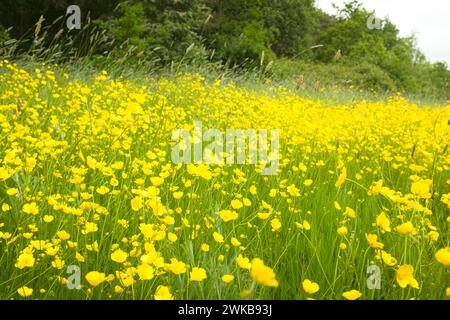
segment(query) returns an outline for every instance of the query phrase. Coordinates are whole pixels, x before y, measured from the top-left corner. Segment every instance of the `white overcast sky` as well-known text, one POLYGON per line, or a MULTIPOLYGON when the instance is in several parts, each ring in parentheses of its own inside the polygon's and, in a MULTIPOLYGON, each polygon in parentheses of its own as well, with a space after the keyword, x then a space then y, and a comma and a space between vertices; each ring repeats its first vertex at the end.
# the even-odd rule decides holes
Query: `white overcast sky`
MULTIPOLYGON (((417 38, 417 45, 426 56, 428 60, 432 62, 441 61, 446 61, 450 67, 450 0, 359 0, 368 11, 375 10, 376 16, 381 18, 388 17, 398 28, 401 36, 405 36, 415 33, 417 38)), ((316 0, 316 5, 326 12, 331 13, 336 12, 331 3, 334 3, 340 7, 347 1, 343 0, 316 0)))

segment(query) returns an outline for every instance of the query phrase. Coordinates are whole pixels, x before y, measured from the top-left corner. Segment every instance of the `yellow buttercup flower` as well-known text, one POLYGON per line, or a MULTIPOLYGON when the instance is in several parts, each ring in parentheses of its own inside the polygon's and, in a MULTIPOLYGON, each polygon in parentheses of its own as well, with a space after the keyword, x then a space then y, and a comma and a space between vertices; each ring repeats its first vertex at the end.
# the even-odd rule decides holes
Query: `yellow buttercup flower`
POLYGON ((33 289, 26 286, 24 286, 17 289, 17 293, 21 296, 24 297, 28 297, 32 295, 33 293, 33 289))
POLYGON ((22 269, 26 267, 33 267, 35 263, 35 258, 33 257, 33 253, 30 251, 28 251, 21 254, 20 254, 15 265, 17 268, 22 269))
POLYGON ((446 247, 441 249, 440 249, 436 252, 435 257, 437 261, 445 266, 449 266, 450 264, 450 247, 446 247))
POLYGON ((224 238, 223 237, 220 233, 216 232, 214 232, 213 235, 214 240, 219 243, 223 243, 224 242, 224 238))
POLYGON ((131 201, 131 206, 132 210, 137 211, 139 211, 143 206, 143 201, 141 197, 137 196, 138 197, 134 197, 131 201))
POLYGON ((382 260, 387 266, 395 266, 397 263, 397 259, 390 254, 383 250, 381 250, 379 254, 379 256, 382 260))
POLYGON ((207 278, 206 270, 202 268, 196 267, 195 267, 191 269, 189 281, 195 281, 200 282, 207 278))
POLYGON ((355 300, 359 299, 362 295, 362 293, 360 291, 356 290, 352 289, 354 290, 347 291, 342 294, 343 297, 348 300, 355 300))
POLYGON ((390 221, 385 212, 383 212, 379 214, 376 219, 376 224, 382 231, 386 232, 390 232, 391 230, 390 225, 390 221))
POLYGON ((341 226, 343 227, 339 227, 337 230, 337 232, 340 236, 344 236, 348 233, 348 229, 344 226, 341 226))
POLYGON ((272 220, 271 219, 271 223, 272 231, 276 231, 280 229, 282 225, 281 224, 280 220, 277 218, 276 218, 272 220))
POLYGON ((222 280, 223 282, 229 284, 227 283, 231 283, 234 279, 234 276, 229 274, 224 275, 222 276, 222 280))
POLYGON ((128 254, 122 250, 120 249, 116 250, 111 254, 111 260, 115 261, 113 262, 121 263, 125 262, 128 256, 128 254))
POLYGON ((411 193, 412 193, 417 196, 424 199, 429 199, 431 196, 430 189, 431 183, 432 185, 432 180, 428 179, 424 180, 420 180, 412 183, 411 186, 411 193))
POLYGON ((217 213, 217 215, 225 222, 231 221, 237 219, 239 215, 234 211, 228 210, 222 210, 217 213))
POLYGON ((231 201, 231 205, 233 209, 237 210, 243 207, 243 203, 242 201, 238 199, 235 199, 231 201))
POLYGON ((405 287, 409 286, 412 288, 418 289, 419 287, 418 281, 415 279, 413 274, 414 270, 413 266, 409 265, 401 265, 397 270, 396 274, 396 278, 397 282, 401 288, 407 288, 405 287))
POLYGON ((308 279, 305 279, 302 283, 303 290, 307 293, 310 294, 314 294, 319 291, 320 288, 318 284, 308 279))
POLYGON ((278 287, 278 281, 276 280, 276 276, 272 269, 264 264, 264 263, 261 259, 255 258, 251 260, 251 265, 250 274, 253 280, 262 285, 267 286, 274 287, 278 287))
POLYGON ((16 188, 8 188, 6 191, 6 193, 10 196, 14 196, 18 194, 18 189, 16 188))
POLYGON ((347 206, 344 212, 344 215, 354 219, 355 217, 356 219, 356 213, 352 208, 348 207, 347 206))
POLYGON ((174 258, 172 258, 170 264, 166 264, 164 265, 164 269, 170 271, 176 275, 179 275, 184 273, 188 270, 186 270, 186 265, 185 263, 174 258))
POLYGON ((89 284, 94 287, 98 286, 106 280, 105 274, 95 271, 89 271, 91 272, 87 273, 85 277, 89 284))
POLYGON ((137 272, 141 280, 150 280, 154 278, 154 268, 144 263, 144 264, 139 265, 137 268, 137 272))
POLYGON ((157 300, 174 300, 174 298, 170 292, 170 291, 169 287, 161 285, 159 285, 156 290, 154 295, 154 299, 157 300))
POLYGON ((245 269, 249 269, 251 268, 251 264, 249 259, 245 257, 242 256, 242 254, 239 254, 236 258, 236 262, 240 268, 245 269))
POLYGON ((38 205, 34 202, 30 203, 24 204, 22 209, 25 213, 33 215, 37 215, 39 213, 39 209, 38 205))
POLYGON ((335 184, 336 187, 339 187, 346 181, 347 177, 347 171, 346 167, 343 167, 339 176, 335 184))
POLYGON ((382 249, 384 246, 384 244, 380 242, 376 241, 378 240, 378 236, 374 234, 366 234, 366 239, 370 246, 375 249, 382 249))
POLYGON ((407 222, 402 224, 395 227, 395 231, 403 235, 407 235, 412 233, 414 231, 414 227, 412 223, 409 221, 407 222))

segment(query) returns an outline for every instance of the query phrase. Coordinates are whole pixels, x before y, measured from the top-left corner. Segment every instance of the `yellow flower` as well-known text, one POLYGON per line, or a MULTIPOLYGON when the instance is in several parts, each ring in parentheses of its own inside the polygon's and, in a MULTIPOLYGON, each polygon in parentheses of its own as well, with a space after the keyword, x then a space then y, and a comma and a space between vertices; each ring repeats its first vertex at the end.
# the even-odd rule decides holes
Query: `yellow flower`
POLYGON ((222 276, 222 280, 223 282, 229 284, 227 283, 231 283, 234 279, 234 276, 230 274, 227 274, 222 276))
POLYGON ((401 265, 397 270, 396 274, 396 278, 397 282, 401 288, 406 288, 406 286, 410 286, 412 288, 418 289, 419 285, 417 281, 414 277, 413 275, 414 271, 414 269, 412 265, 401 265))
POLYGON ((43 219, 45 223, 49 223, 53 221, 54 220, 54 216, 50 215, 45 215, 43 219))
POLYGON ((362 296, 362 293, 360 291, 356 290, 352 289, 354 290, 347 291, 342 294, 342 296, 348 300, 356 300, 362 296))
POLYGON ((340 205, 337 201, 334 201, 334 206, 336 210, 340 211, 342 209, 340 205))
POLYGON ((210 249, 208 244, 204 243, 201 245, 201 250, 204 252, 208 252, 209 250, 210 249))
POLYGON ((173 195, 174 199, 178 200, 182 198, 183 196, 183 192, 181 191, 176 191, 178 192, 173 192, 173 195))
POLYGON ((381 228, 383 232, 390 232, 391 230, 390 225, 390 221, 385 212, 382 212, 377 216, 376 221, 376 225, 380 228, 381 228))
POLYGON ((298 229, 301 230, 306 230, 306 231, 311 229, 311 226, 307 220, 303 220, 303 222, 302 223, 296 222, 295 223, 298 229))
POLYGON ((16 188, 8 188, 10 189, 6 189, 8 190, 6 191, 9 196, 14 196, 18 193, 18 189, 16 188))
POLYGON ((105 274, 95 271, 89 271, 91 272, 87 273, 85 277, 88 282, 91 286, 95 287, 99 285, 106 280, 105 274))
POLYGON ((120 249, 116 250, 111 254, 111 260, 112 260, 118 263, 122 263, 125 262, 128 256, 128 254, 122 250, 120 249))
POLYGON ((172 258, 170 264, 166 264, 164 265, 164 269, 170 271, 175 274, 177 275, 182 274, 186 272, 186 264, 181 261, 176 260, 178 259, 172 258))
POLYGON ((62 240, 68 240, 70 238, 70 234, 64 230, 63 230, 56 232, 57 237, 62 240))
POLYGON ((137 196, 138 197, 134 197, 131 201, 131 206, 133 211, 139 211, 143 206, 143 201, 141 197, 137 196))
POLYGON ((85 225, 84 229, 82 231, 83 234, 87 234, 92 233, 98 231, 98 227, 96 223, 92 222, 86 222, 85 225))
POLYGON ((269 212, 267 213, 258 213, 257 215, 259 219, 264 220, 270 217, 271 213, 269 212))
POLYGON ((213 235, 214 240, 219 243, 223 243, 224 242, 224 238, 223 237, 220 233, 216 232, 214 232, 213 235))
POLYGON ((276 231, 280 229, 282 225, 281 224, 280 220, 276 218, 275 218, 271 220, 271 223, 272 231, 276 231))
POLYGON ((137 267, 137 272, 141 280, 151 280, 154 276, 154 268, 146 264, 142 264, 137 267))
POLYGON ((217 213, 217 215, 225 222, 229 222, 227 221, 235 220, 238 218, 238 214, 234 211, 228 210, 222 210, 217 213))
POLYGON ((157 187, 163 184, 164 183, 164 179, 160 177, 151 177, 150 180, 153 185, 153 186, 157 187))
POLYGON ((308 279, 305 279, 302 283, 303 290, 307 293, 310 294, 314 294, 319 291, 320 288, 318 284, 308 279))
POLYGON ((245 257, 242 256, 242 254, 239 254, 236 258, 236 262, 240 268, 245 269, 249 269, 251 268, 251 264, 249 259, 245 257))
POLYGON ((39 209, 36 203, 34 202, 28 204, 24 204, 23 209, 22 207, 23 212, 33 215, 37 215, 39 213, 39 209))
POLYGON ((139 228, 141 232, 144 236, 146 238, 152 238, 155 234, 154 226, 153 224, 149 224, 141 223, 139 226, 139 228))
POLYGON ((313 184, 313 180, 311 179, 307 179, 302 183, 306 186, 311 186, 313 184))
POLYGON ((342 226, 337 229, 337 233, 341 236, 345 236, 348 232, 348 229, 344 226, 342 226))
POLYGON ((395 266, 397 263, 397 259, 390 254, 383 250, 381 250, 379 255, 384 263, 385 264, 388 266, 395 266))
POLYGON ((175 233, 169 232, 167 236, 169 241, 174 242, 176 242, 178 238, 178 237, 175 233))
POLYGON ((31 251, 28 251, 21 254, 20 254, 15 265, 16 268, 22 269, 26 267, 33 267, 35 262, 35 259, 31 251))
POLYGON ((351 208, 350 207, 346 207, 345 212, 344 210, 344 215, 349 217, 352 218, 356 218, 356 214, 355 211, 351 208))
POLYGON ((125 286, 123 287, 128 287, 133 285, 136 282, 133 277, 133 273, 132 269, 127 269, 127 271, 125 272, 121 272, 117 271, 116 273, 116 277, 119 278, 121 285, 125 286))
POLYGON ((32 295, 33 291, 33 289, 26 286, 23 286, 18 289, 17 288, 17 292, 20 296, 24 297, 28 297, 32 295))
POLYGON ((336 187, 340 187, 346 180, 347 176, 347 171, 346 167, 343 167, 339 176, 335 184, 336 187))
POLYGON ((154 295, 154 299, 157 300, 174 300, 174 298, 170 292, 170 291, 169 287, 161 285, 159 285, 156 290, 154 295))
POLYGON ((411 193, 412 193, 420 198, 424 199, 428 199, 431 198, 430 187, 432 183, 432 180, 428 179, 424 180, 420 180, 412 183, 411 186, 411 193))
POLYGON ((196 267, 195 267, 191 270, 190 275, 190 281, 196 281, 200 282, 207 278, 206 270, 202 268, 196 267))
POLYGON ((75 257, 78 262, 85 262, 85 259, 83 255, 82 255, 78 252, 76 252, 75 257))
POLYGON ((437 241, 439 237, 439 233, 436 231, 431 231, 428 233, 428 237, 429 237, 431 241, 437 241))
POLYGON ((59 258, 57 256, 52 263, 51 263, 53 267, 59 270, 62 269, 65 264, 65 262, 59 258))
POLYGON ((233 209, 237 210, 243 207, 243 205, 242 201, 238 199, 235 199, 231 201, 231 205, 233 209))
POLYGON ((276 276, 274 272, 270 267, 266 266, 262 260, 258 258, 254 258, 251 262, 250 274, 253 280, 262 285, 267 286, 274 287, 278 287, 278 281, 276 280, 276 276))
POLYGON ((384 246, 384 244, 380 242, 377 241, 378 237, 377 235, 373 234, 366 234, 366 239, 371 247, 375 249, 382 249, 384 246))
POLYGON ((291 184, 291 185, 286 188, 288 189, 286 189, 289 194, 294 197, 299 197, 300 195, 300 190, 293 184, 291 184))
POLYGON ((108 187, 104 186, 102 186, 98 188, 97 187, 96 192, 99 193, 100 195, 104 195, 106 194, 110 191, 108 187))
POLYGON ((241 243, 237 238, 233 237, 232 236, 230 243, 231 241, 231 243, 233 246, 238 247, 242 244, 241 243))
POLYGON ((446 247, 441 249, 440 249, 436 252, 435 257, 437 261, 445 266, 449 266, 450 264, 450 247, 446 247))
POLYGON ((412 223, 409 221, 407 222, 402 224, 395 227, 395 231, 403 235, 407 235, 412 233, 414 231, 414 227, 412 223))
POLYGON ((383 182, 384 181, 380 180, 378 181, 373 183, 368 192, 369 197, 370 196, 374 196, 378 195, 381 191, 382 190, 383 182))

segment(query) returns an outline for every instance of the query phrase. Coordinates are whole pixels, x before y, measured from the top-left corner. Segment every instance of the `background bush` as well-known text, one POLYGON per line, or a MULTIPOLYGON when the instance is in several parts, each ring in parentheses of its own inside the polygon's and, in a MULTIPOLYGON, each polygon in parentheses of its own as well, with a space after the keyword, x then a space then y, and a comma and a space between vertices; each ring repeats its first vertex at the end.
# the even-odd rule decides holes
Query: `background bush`
POLYGON ((105 1, 99 0, 61 1, 47 0, 3 0, 0 4, 0 55, 8 57, 30 56, 44 58, 54 61, 70 61, 81 58, 87 58, 97 64, 107 65, 111 63, 146 64, 154 68, 173 68, 174 64, 207 63, 224 65, 233 70, 241 69, 262 71, 270 64, 274 75, 296 78, 301 74, 307 74, 309 79, 319 80, 323 85, 351 85, 374 91, 391 92, 399 91, 414 95, 421 95, 450 100, 450 71, 444 62, 430 63, 417 48, 414 37, 401 37, 395 25, 387 19, 382 20, 381 29, 370 30, 367 26, 367 19, 376 13, 365 10, 358 1, 351 1, 337 11, 337 15, 329 15, 315 7, 314 0, 139 0, 117 0, 105 1), (80 5, 82 12, 82 30, 67 31, 64 16, 67 7, 72 4, 80 5), (44 19, 41 23, 40 33, 36 35, 36 23, 42 15, 44 19))

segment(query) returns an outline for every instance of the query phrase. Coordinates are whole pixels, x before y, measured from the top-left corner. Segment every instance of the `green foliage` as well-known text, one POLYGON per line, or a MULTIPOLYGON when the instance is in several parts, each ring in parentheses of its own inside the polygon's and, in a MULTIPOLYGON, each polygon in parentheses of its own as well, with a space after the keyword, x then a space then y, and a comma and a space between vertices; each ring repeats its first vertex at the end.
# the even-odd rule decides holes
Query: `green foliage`
POLYGON ((325 31, 319 36, 320 42, 325 45, 321 50, 315 51, 317 60, 326 63, 333 63, 337 51, 340 50, 342 57, 338 63, 356 64, 363 63, 372 71, 379 70, 375 73, 371 72, 374 82, 369 80, 368 84, 383 87, 387 86, 386 77, 395 83, 399 90, 415 94, 424 94, 443 95, 448 89, 448 82, 442 81, 450 75, 450 71, 439 72, 440 76, 436 79, 431 80, 436 74, 432 72, 433 67, 426 63, 423 54, 419 52, 416 46, 414 37, 401 38, 395 25, 387 19, 382 20, 379 28, 369 29, 366 22, 375 13, 367 12, 356 0, 348 3, 340 10, 335 22, 328 25, 325 31), (447 89, 441 87, 447 83, 447 89), (385 79, 381 83, 377 80, 385 79), (435 86, 440 83, 440 88, 435 86))
POLYGON ((273 69, 274 78, 279 80, 284 79, 289 79, 292 85, 302 74, 304 78, 303 87, 312 88, 316 86, 317 80, 321 87, 338 87, 342 89, 354 88, 368 90, 369 88, 373 92, 389 94, 396 92, 397 88, 395 83, 384 70, 372 64, 366 62, 354 64, 340 63, 331 64, 306 62, 301 60, 282 59, 275 62, 273 69))
POLYGON ((315 45, 315 30, 320 29, 319 22, 319 18, 324 15, 314 7, 314 0, 308 0, 301 1, 295 0, 283 0, 275 1, 265 0, 263 9, 265 24, 267 28, 273 35, 270 47, 279 57, 283 56, 288 57, 300 56, 304 58, 310 57, 311 53, 308 49, 315 45))
POLYGON ((67 31, 64 17, 67 7, 73 2, 68 0, 1 0, 0 7, 0 54, 8 58, 28 55, 35 59, 60 62, 88 58, 97 65, 125 64, 172 68, 177 64, 224 64, 232 70, 256 71, 262 79, 272 72, 277 76, 286 72, 292 77, 297 77, 295 65, 304 68, 325 85, 353 85, 359 88, 385 92, 401 91, 416 95, 423 95, 449 99, 450 93, 450 71, 445 63, 430 64, 417 48, 414 37, 400 37, 396 26, 387 19, 383 19, 380 28, 369 28, 367 24, 369 18, 375 14, 364 9, 358 1, 350 1, 334 15, 329 15, 316 8, 314 0, 129 0, 77 0, 82 12, 82 30, 67 31), (40 34, 35 35, 35 24, 42 15, 44 20, 40 34), (269 61, 275 61, 274 70, 265 70, 269 61), (11 38, 5 46, 1 44, 11 38))
POLYGON ((4 27, 0 25, 0 46, 6 41, 9 39, 9 35, 7 31, 4 27))
POLYGON ((202 41, 200 34, 202 26, 209 13, 208 9, 205 5, 202 0, 189 1, 187 0, 149 0, 147 1, 133 1, 121 3, 111 19, 104 20, 100 20, 99 25, 108 30, 111 38, 115 40, 116 45, 119 44, 121 49, 126 50, 128 46, 132 46, 143 55, 151 53, 157 56, 164 64, 182 58, 185 54, 187 49, 193 45, 199 47, 202 41))
POLYGON ((273 59, 274 54, 268 46, 273 38, 272 33, 265 28, 264 17, 262 9, 262 1, 258 0, 247 1, 233 0, 214 0, 209 2, 212 7, 213 16, 205 27, 205 35, 209 47, 213 48, 217 51, 217 55, 220 59, 229 61, 232 64, 242 65, 251 61, 250 66, 256 64, 259 59, 262 52, 270 59, 273 59))

